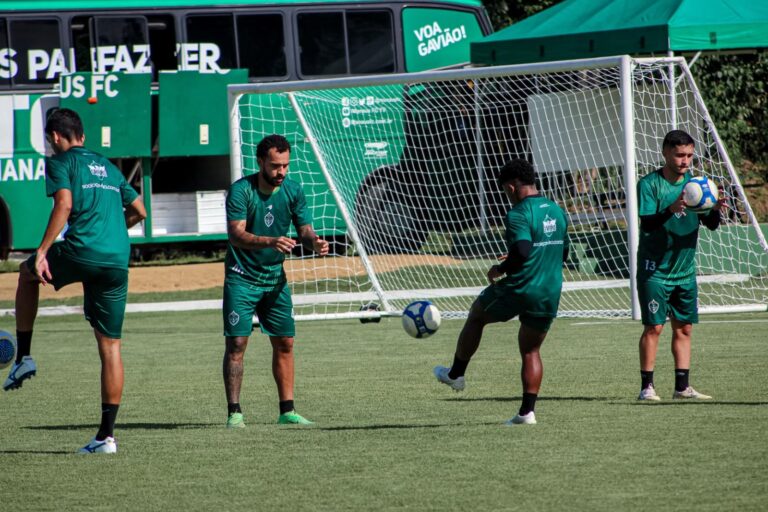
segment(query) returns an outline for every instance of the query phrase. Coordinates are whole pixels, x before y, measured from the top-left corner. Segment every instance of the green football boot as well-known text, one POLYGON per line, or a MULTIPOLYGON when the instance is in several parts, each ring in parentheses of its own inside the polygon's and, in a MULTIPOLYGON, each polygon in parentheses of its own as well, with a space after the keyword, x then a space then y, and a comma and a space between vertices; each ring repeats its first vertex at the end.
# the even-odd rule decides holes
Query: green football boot
POLYGON ((242 413, 233 413, 228 416, 228 418, 226 423, 226 427, 232 429, 239 429, 247 427, 244 422, 244 417, 242 413))
POLYGON ((300 415, 294 411, 290 411, 280 415, 278 419, 278 424, 284 424, 307 425, 312 425, 313 423, 300 415))

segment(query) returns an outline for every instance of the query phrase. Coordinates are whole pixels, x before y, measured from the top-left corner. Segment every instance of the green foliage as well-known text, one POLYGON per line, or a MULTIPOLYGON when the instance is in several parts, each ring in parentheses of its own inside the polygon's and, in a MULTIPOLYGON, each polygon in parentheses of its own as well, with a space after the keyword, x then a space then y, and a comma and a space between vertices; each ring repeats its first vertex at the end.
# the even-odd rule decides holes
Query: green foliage
MULTIPOLYGON (((705 102, 735 165, 741 168, 741 159, 762 165, 762 180, 768 179, 768 116, 765 111, 768 107, 768 56, 764 53, 743 55, 711 55, 702 57, 691 69, 705 102)), ((760 177, 746 175, 746 179, 760 177)))
POLYGON ((3 394, 0 492, 4 510, 190 510, 281 510, 342 511, 393 510, 623 510, 763 510, 768 492, 768 446, 765 442, 767 353, 764 348, 765 314, 704 318, 694 329, 692 384, 715 397, 714 403, 681 403, 670 400, 674 378, 667 331, 659 348, 655 384, 664 401, 651 405, 636 402, 639 380, 637 354, 638 322, 557 320, 541 351, 546 372, 536 411, 539 425, 507 428, 501 422, 515 414, 520 402, 519 357, 515 341, 518 322, 490 325, 467 373, 468 389, 459 395, 436 383, 430 369, 436 364, 450 363, 462 321, 445 321, 436 336, 418 341, 405 336, 396 318, 363 325, 356 321, 303 322, 297 325, 296 409, 317 424, 306 429, 276 425, 278 411, 269 344, 262 334, 254 334, 248 347, 241 401, 248 427, 240 431, 225 430, 226 407, 221 379, 222 336, 220 311, 128 315, 124 331, 125 392, 115 431, 120 450, 116 457, 73 454, 97 431, 99 416, 99 360, 88 323, 79 315, 38 319, 33 346, 39 373, 20 390, 3 394))
POLYGON ((563 0, 519 0, 515 2, 502 0, 484 0, 483 3, 488 13, 495 30, 499 30, 513 23, 535 14, 562 1, 563 0))

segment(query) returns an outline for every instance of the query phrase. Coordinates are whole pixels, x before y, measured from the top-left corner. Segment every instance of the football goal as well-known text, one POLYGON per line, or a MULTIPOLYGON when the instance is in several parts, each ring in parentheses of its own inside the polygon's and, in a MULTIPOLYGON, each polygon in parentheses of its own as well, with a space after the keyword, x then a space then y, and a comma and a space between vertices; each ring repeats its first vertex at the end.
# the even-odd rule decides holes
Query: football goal
POLYGON ((289 176, 303 184, 318 233, 332 242, 332 255, 322 258, 297 253, 285 262, 293 291, 297 318, 374 317, 399 314, 411 300, 430 299, 446 317, 464 317, 473 299, 486 284, 486 271, 505 252, 502 219, 510 205, 494 180, 498 169, 511 158, 526 158, 534 164, 542 193, 556 201, 568 212, 572 245, 565 267, 560 315, 583 317, 639 317, 634 281, 639 228, 636 191, 637 179, 662 166, 661 143, 666 131, 683 128, 697 140, 693 173, 708 176, 724 187, 728 206, 719 230, 700 229, 697 262, 701 312, 765 311, 768 304, 768 245, 684 58, 634 59, 624 56, 588 60, 294 82, 233 85, 229 87, 232 179, 258 171, 255 146, 264 135, 280 132, 293 144, 289 176))

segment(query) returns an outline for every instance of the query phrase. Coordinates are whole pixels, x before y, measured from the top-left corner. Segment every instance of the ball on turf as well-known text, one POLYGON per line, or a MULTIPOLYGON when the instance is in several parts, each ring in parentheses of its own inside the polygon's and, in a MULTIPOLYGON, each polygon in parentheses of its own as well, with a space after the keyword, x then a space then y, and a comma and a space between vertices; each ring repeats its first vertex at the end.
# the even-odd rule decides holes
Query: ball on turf
POLYGON ((5 331, 0 331, 0 369, 6 368, 8 366, 15 360, 16 350, 16 340, 11 334, 5 331))
POLYGON ((441 322, 441 316, 439 311, 435 305, 428 301, 424 300, 411 302, 404 310, 402 316, 402 322, 404 330, 411 336, 415 338, 425 338, 430 336, 437 332, 441 322))
POLYGON ((718 199, 718 188, 714 181, 704 176, 693 177, 684 187, 683 192, 683 199, 688 209, 698 212, 705 212, 716 206, 718 199))

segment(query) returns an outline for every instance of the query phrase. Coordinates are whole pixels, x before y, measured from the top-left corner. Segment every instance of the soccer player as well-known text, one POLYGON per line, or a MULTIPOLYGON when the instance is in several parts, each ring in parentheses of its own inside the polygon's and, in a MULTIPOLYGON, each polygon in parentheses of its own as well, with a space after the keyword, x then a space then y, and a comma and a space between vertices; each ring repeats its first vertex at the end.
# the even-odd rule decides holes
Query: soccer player
POLYGON ((77 113, 68 109, 57 109, 47 118, 45 136, 55 155, 46 159, 46 194, 53 197, 54 205, 42 240, 35 254, 21 264, 15 306, 18 349, 16 359, 4 384, 5 391, 20 388, 25 381, 36 374, 36 365, 30 354, 32 334, 39 301, 39 285, 53 284, 55 291, 71 283, 82 283, 84 298, 84 313, 94 330, 101 362, 101 386, 102 418, 97 435, 79 451, 85 453, 116 453, 117 445, 113 436, 114 424, 121 399, 124 379, 121 355, 121 334, 126 304, 130 247, 127 229, 145 218, 146 213, 142 200, 128 183, 120 170, 104 157, 84 147, 85 137, 82 123, 77 113), (64 241, 53 243, 65 227, 64 241))
POLYGON ((295 330, 292 300, 283 265, 286 254, 290 254, 297 242, 286 236, 292 222, 303 246, 320 255, 326 255, 329 249, 328 242, 319 238, 311 225, 312 220, 301 185, 287 177, 291 149, 288 141, 281 135, 269 135, 258 144, 256 154, 260 172, 242 178, 232 184, 226 202, 227 224, 229 242, 225 262, 225 279, 223 297, 223 317, 225 341, 223 372, 225 391, 228 404, 227 428, 241 428, 245 425, 240 403, 244 355, 253 326, 252 321, 256 312, 262 332, 269 336, 272 347, 272 371, 277 387, 279 402, 278 424, 312 424, 294 410, 294 359, 293 350, 295 330))
POLYGON ((507 425, 536 424, 534 408, 543 376, 540 348, 557 313, 562 289, 562 268, 568 252, 569 242, 565 213, 557 204, 540 195, 535 184, 535 173, 531 163, 517 159, 509 162, 502 168, 497 181, 514 205, 507 213, 505 222, 508 253, 501 264, 493 265, 487 274, 490 285, 482 291, 471 307, 468 317, 458 339, 452 367, 436 366, 433 372, 438 381, 457 391, 465 389, 465 372, 469 362, 479 346, 485 324, 504 322, 518 316, 521 324, 518 334, 518 343, 522 361, 521 373, 523 389, 522 404, 517 415, 507 421, 507 425))
POLYGON ((706 400, 712 397, 698 392, 689 385, 692 324, 698 322, 697 290, 695 258, 699 224, 703 224, 711 230, 717 229, 721 219, 720 213, 725 204, 724 193, 714 208, 703 216, 687 210, 681 195, 684 187, 691 177, 690 168, 694 153, 695 142, 689 134, 680 130, 673 130, 666 134, 662 144, 663 167, 643 177, 638 183, 638 208, 640 220, 640 236, 638 250, 637 286, 642 318, 643 330, 639 344, 641 383, 640 400, 660 401, 652 382, 659 339, 668 316, 672 327, 672 350, 675 366, 675 387, 672 398, 706 400))

